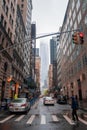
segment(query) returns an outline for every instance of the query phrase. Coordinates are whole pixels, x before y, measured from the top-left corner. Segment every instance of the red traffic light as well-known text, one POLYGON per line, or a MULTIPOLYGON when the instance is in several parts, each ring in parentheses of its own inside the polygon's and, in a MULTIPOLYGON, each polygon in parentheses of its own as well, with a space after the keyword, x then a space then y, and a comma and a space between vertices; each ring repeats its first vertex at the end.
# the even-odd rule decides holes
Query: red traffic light
POLYGON ((84 33, 82 32, 80 32, 79 35, 80 37, 84 37, 84 33))
POLYGON ((79 33, 80 43, 81 44, 85 43, 84 42, 84 34, 85 33, 81 32, 79 33))

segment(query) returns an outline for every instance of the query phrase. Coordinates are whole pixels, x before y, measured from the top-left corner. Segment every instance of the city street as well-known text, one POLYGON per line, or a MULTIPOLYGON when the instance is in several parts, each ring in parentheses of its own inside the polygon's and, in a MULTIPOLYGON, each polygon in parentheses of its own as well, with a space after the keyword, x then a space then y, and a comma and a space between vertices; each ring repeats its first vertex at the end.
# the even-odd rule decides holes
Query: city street
MULTIPOLYGON (((43 104, 43 100, 41 99, 35 103, 31 108, 31 109, 27 114, 25 113, 22 114, 21 112, 20 114, 14 113, 11 114, 8 112, 1 114, 0 115, 0 129, 3 130, 20 130, 18 129, 25 130, 45 130, 43 129, 50 130, 59 130, 57 129, 62 130, 82 130, 84 127, 84 130, 87 130, 87 121, 82 119, 80 115, 84 112, 80 110, 78 112, 79 117, 79 121, 76 125, 75 123, 73 124, 70 116, 71 114, 71 108, 69 104, 65 105, 55 104, 55 106, 44 106, 43 104)), ((85 117, 87 116, 85 112, 85 116, 85 117)))

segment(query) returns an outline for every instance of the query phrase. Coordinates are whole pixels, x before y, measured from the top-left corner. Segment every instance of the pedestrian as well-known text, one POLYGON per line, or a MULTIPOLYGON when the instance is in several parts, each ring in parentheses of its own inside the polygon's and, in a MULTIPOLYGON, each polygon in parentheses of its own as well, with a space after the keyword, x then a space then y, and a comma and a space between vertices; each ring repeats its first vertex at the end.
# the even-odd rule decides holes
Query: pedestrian
POLYGON ((78 108, 78 104, 77 95, 76 97, 72 96, 71 100, 72 99, 71 105, 72 111, 72 120, 74 121, 78 121, 78 117, 77 112, 78 108))

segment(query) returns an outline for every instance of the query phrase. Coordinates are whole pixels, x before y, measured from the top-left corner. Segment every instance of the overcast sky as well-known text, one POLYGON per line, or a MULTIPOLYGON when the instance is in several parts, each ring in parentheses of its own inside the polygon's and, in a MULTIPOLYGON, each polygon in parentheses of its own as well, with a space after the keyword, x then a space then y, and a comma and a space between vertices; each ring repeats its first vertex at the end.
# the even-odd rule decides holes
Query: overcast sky
MULTIPOLYGON (((35 21, 36 23, 36 34, 43 35, 45 34, 58 32, 60 27, 62 26, 65 14, 66 8, 67 8, 68 0, 32 0, 33 4, 32 2, 33 6, 32 15, 32 21, 35 21)), ((52 36, 50 37, 42 38, 38 40, 36 40, 36 47, 40 47, 40 43, 44 43, 49 46, 49 38, 50 40, 52 36)), ((42 76, 43 74, 42 72, 41 76, 41 87, 43 84, 43 82, 47 77, 42 76)), ((48 48, 48 52, 43 55, 46 55, 46 57, 49 53, 50 55, 49 50, 48 48)), ((47 67, 47 64, 44 66, 47 67)), ((43 62, 42 60, 41 64, 42 66, 42 62, 43 62)), ((44 70, 43 67, 42 69, 44 70)), ((48 59, 49 61, 49 58, 48 59)))
POLYGON ((36 33, 39 34, 44 35, 42 34, 51 33, 57 32, 59 31, 59 27, 62 25, 64 17, 68 2, 68 0, 32 0, 33 7, 32 14, 32 21, 35 21, 36 23, 36 33))

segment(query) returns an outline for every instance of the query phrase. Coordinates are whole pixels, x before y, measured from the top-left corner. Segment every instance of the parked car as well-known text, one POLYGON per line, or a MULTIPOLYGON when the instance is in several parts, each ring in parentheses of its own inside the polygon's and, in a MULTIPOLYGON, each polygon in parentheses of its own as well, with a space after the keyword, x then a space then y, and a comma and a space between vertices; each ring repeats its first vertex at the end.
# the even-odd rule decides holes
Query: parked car
POLYGON ((28 111, 30 108, 30 103, 28 99, 26 98, 18 98, 13 100, 12 100, 9 105, 9 111, 12 112, 28 112, 28 111))
POLYGON ((43 104, 46 105, 54 105, 55 104, 55 100, 51 97, 44 97, 43 100, 43 104))
POLYGON ((66 96, 60 95, 57 97, 57 103, 62 104, 67 104, 67 100, 66 96))

